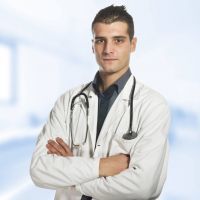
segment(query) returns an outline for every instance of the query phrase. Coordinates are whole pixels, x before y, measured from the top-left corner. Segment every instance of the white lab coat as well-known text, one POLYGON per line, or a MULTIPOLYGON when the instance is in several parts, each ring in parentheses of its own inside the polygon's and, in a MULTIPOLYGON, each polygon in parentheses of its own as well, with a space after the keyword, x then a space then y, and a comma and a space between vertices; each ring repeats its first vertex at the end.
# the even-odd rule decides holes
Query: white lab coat
MULTIPOLYGON (((166 178, 168 157, 168 147, 167 134, 169 127, 170 116, 169 109, 163 97, 159 94, 138 81, 137 82, 134 96, 133 109, 133 129, 139 133, 135 140, 123 140, 122 135, 128 131, 130 115, 129 99, 134 77, 132 75, 127 82, 124 88, 118 96, 112 106, 104 122, 95 148, 97 120, 98 99, 91 85, 85 92, 89 98, 89 110, 88 123, 89 129, 86 143, 82 148, 81 155, 72 157, 64 157, 47 154, 46 144, 48 139, 54 139, 59 136, 64 139, 65 143, 71 144, 71 139, 69 133, 70 106, 72 98, 81 90, 82 86, 67 92, 58 99, 50 114, 49 119, 43 129, 39 136, 35 150, 33 154, 30 170, 31 177, 35 184, 40 187, 55 189, 56 193, 55 200, 80 200, 82 194, 87 195, 99 200, 135 200, 156 199, 160 194, 166 178), (121 153, 130 154, 130 161, 129 168, 114 176, 108 177, 99 177, 99 166, 100 158, 111 156, 121 153)), ((84 138, 85 134, 82 130, 85 125, 85 112, 84 99, 81 97, 76 100, 76 119, 79 124, 76 124, 77 129, 73 128, 73 133, 77 141, 84 138)))

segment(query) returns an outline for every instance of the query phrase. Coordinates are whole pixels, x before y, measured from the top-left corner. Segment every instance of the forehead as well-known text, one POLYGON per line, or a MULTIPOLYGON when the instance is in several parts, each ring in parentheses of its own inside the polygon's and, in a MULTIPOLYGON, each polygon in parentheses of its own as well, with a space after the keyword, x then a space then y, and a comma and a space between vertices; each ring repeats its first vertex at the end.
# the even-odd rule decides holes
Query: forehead
POLYGON ((126 22, 122 22, 118 21, 116 22, 114 22, 109 24, 98 22, 94 24, 93 31, 93 35, 96 36, 106 37, 123 36, 128 36, 126 37, 130 36, 128 34, 128 26, 126 22))

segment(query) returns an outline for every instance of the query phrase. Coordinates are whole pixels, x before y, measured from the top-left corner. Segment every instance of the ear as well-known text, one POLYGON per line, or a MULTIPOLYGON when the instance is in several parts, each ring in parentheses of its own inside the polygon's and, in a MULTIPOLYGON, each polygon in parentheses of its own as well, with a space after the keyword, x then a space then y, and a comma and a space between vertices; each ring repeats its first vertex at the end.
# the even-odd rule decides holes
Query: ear
POLYGON ((134 36, 131 41, 131 52, 134 52, 136 48, 137 40, 136 36, 135 38, 134 36))
POLYGON ((93 43, 94 45, 94 40, 92 38, 92 51, 94 54, 94 46, 93 43))

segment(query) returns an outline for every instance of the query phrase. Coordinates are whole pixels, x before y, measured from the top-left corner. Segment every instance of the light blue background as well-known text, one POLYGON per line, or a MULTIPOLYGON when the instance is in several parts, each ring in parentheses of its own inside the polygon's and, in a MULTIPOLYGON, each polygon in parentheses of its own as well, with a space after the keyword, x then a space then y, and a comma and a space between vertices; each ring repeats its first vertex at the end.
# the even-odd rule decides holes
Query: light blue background
POLYGON ((200 162, 199 158, 200 148, 200 75, 199 47, 200 23, 200 4, 198 0, 170 0, 166 1, 155 0, 100 1, 94 0, 80 1, 48 0, 0 0, 0 42, 9 45, 13 52, 13 69, 12 73, 13 83, 12 89, 13 93, 11 101, 0 103, 0 200, 53 199, 54 191, 35 187, 31 181, 29 174, 29 164, 36 140, 38 134, 57 98, 68 89, 91 80, 98 68, 91 50, 91 21, 99 9, 114 3, 126 5, 127 9, 132 15, 135 22, 136 36, 138 40, 136 51, 132 56, 131 69, 137 78, 158 91, 165 96, 171 108, 172 122, 169 136, 171 148, 168 176, 160 200, 200 200, 200 162))

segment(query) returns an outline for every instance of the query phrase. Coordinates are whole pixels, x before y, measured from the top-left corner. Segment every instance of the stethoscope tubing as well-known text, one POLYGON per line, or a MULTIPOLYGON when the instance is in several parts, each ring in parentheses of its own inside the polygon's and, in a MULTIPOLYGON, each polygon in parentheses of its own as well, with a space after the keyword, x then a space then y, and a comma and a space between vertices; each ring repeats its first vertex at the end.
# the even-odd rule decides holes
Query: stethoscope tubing
MULTIPOLYGON (((71 102, 70 109, 70 125, 71 143, 71 147, 79 147, 80 145, 74 143, 73 135, 72 132, 73 132, 72 127, 72 122, 73 110, 75 105, 75 101, 78 97, 82 96, 85 98, 86 110, 86 115, 87 119, 86 119, 88 122, 89 109, 89 101, 87 95, 83 92, 90 86, 91 82, 89 82, 86 86, 82 88, 80 92, 73 97, 71 102)), ((133 84, 130 95, 130 115, 129 127, 127 133, 126 133, 121 137, 126 140, 131 140, 136 138, 137 136, 137 132, 133 131, 133 123, 132 125, 133 119, 133 102, 136 85, 136 80, 134 76, 133 77, 133 84)), ((88 131, 88 123, 87 124, 86 131, 86 135, 83 143, 81 144, 85 144, 87 139, 88 131)))

